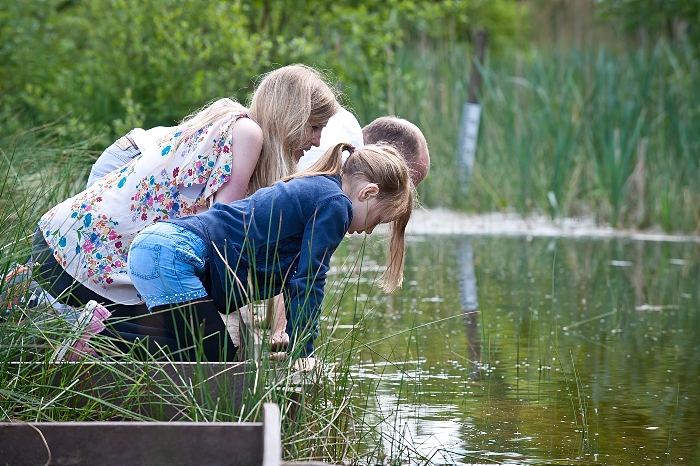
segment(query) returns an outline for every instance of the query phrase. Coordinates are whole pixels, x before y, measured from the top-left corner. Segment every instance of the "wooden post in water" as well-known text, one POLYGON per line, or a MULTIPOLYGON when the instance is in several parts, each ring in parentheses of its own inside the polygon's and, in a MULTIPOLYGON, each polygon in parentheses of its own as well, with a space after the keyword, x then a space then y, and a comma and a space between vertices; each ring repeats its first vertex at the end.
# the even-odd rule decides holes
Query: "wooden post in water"
POLYGON ((463 106, 458 148, 458 162, 461 168, 462 179, 465 184, 465 191, 468 190, 468 186, 473 170, 480 117, 481 113, 481 107, 478 102, 478 95, 480 91, 482 80, 482 75, 479 66, 482 66, 484 58, 488 35, 486 31, 482 30, 477 30, 474 35, 474 44, 475 56, 472 63, 468 94, 468 100, 463 106))
POLYGON ((474 34, 474 47, 475 57, 472 63, 469 87, 468 102, 478 104, 477 95, 480 90, 482 81, 482 74, 477 65, 482 66, 484 62, 484 58, 488 37, 488 33, 483 30, 477 30, 474 34))

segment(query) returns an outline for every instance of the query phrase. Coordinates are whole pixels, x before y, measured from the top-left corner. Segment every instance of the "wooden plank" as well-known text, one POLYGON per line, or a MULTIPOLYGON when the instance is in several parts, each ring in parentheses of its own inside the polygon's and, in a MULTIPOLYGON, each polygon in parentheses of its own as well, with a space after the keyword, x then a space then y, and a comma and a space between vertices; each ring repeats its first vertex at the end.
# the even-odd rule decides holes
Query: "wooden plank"
POLYGON ((208 424, 192 423, 98 422, 58 422, 60 423, 0 424, 0 461, 14 465, 44 465, 50 457, 52 465, 111 465, 166 464, 170 465, 233 464, 239 465, 262 464, 262 425, 238 425, 234 423, 214 423, 208 424))
POLYGON ((74 422, 0 423, 0 463, 15 465, 100 465, 105 466, 136 465, 160 465, 177 466, 200 465, 255 465, 278 466, 281 461, 280 412, 276 404, 264 404, 264 422, 260 423, 130 422, 74 422))

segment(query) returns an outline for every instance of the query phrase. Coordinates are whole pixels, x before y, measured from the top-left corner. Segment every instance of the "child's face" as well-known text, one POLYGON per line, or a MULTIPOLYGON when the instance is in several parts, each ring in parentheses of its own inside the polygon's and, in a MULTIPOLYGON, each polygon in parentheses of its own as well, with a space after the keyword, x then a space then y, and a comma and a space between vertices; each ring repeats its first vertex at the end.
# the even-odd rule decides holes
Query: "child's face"
POLYGON ((355 194, 350 196, 353 207, 353 217, 348 229, 348 233, 362 233, 371 234, 375 227, 385 221, 382 217, 382 210, 380 205, 376 198, 379 190, 376 184, 372 183, 359 183, 360 186, 353 190, 355 194))
POLYGON ((319 147, 322 131, 326 127, 327 121, 318 126, 312 126, 310 133, 306 140, 303 142, 302 146, 299 150, 295 151, 295 155, 297 162, 303 156, 303 152, 311 149, 311 147, 319 147))

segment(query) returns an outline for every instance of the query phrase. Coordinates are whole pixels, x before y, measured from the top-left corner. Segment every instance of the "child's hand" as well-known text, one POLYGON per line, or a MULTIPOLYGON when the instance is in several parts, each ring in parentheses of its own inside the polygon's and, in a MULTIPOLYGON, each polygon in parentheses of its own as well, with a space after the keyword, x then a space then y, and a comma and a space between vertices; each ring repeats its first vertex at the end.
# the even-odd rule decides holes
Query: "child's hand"
POLYGON ((273 335, 270 342, 271 350, 272 352, 285 351, 289 344, 289 337, 287 333, 283 330, 273 335))
POLYGON ((292 371, 306 372, 310 372, 315 369, 316 363, 316 358, 301 358, 296 360, 294 365, 292 371))
POLYGON ((287 358, 287 354, 284 350, 280 352, 271 352, 268 358, 272 361, 276 361, 278 362, 283 361, 287 358))

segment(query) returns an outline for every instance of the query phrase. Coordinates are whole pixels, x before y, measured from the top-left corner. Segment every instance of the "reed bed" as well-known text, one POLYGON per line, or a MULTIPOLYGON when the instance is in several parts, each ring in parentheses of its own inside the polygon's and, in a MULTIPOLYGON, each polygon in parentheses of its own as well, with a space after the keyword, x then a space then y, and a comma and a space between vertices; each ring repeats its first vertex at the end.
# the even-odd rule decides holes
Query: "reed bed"
MULTIPOLYGON (((234 387, 222 382, 215 397, 205 384, 211 374, 200 366, 187 378, 174 377, 152 361, 116 352, 109 338, 98 338, 93 342, 102 354, 71 364, 54 364, 51 360, 57 346, 73 334, 66 321, 29 309, 14 310, 0 325, 0 420, 168 420, 174 407, 179 412, 177 419, 196 421, 259 420, 262 402, 273 401, 282 407, 284 459, 312 459, 360 464, 441 464, 441 457, 450 458, 450 449, 430 451, 412 438, 411 426, 445 403, 467 410, 480 432, 470 432, 464 443, 475 445, 470 458, 481 463, 488 457, 478 453, 497 450, 485 439, 512 422, 510 411, 524 414, 518 420, 524 437, 538 438, 559 432, 562 439, 583 439, 563 449, 568 457, 583 458, 607 452, 611 447, 599 438, 615 420, 605 411, 589 375, 598 373, 594 362, 610 358, 609 368, 633 379, 644 379, 663 340, 676 346, 681 359, 697 348, 683 346, 680 330, 696 330, 698 313, 673 312, 679 294, 698 302, 692 286, 697 275, 697 248, 683 248, 673 244, 642 248, 641 244, 589 241, 575 247, 566 241, 483 239, 474 241, 480 312, 468 315, 460 304, 460 243, 469 239, 452 238, 441 241, 410 241, 406 281, 401 293, 387 297, 372 285, 383 261, 378 241, 344 241, 333 264, 317 350, 323 368, 305 381, 311 389, 297 392, 298 378, 286 364, 276 365, 262 358, 254 363, 240 404, 235 398, 234 387), (608 355, 604 350, 611 344, 624 344, 650 363, 630 366, 624 352, 608 355), (504 383, 521 387, 525 402, 504 395, 504 383), (609 258, 624 260, 644 269, 613 267, 609 258), (529 278, 530 282, 503 285, 509 275, 529 278), (543 414, 537 405, 541 395, 554 414, 543 414), (645 311, 647 303, 672 310, 668 312, 645 311), (100 378, 97 395, 87 380, 100 378), (619 280, 618 271, 629 274, 629 283, 619 280), (588 351, 596 358, 581 358, 581 351, 588 351), (491 419, 500 412, 506 423, 491 419), (590 348, 577 346, 580 341, 590 342, 590 348), (469 348, 462 340, 466 330, 469 348)), ((694 409, 683 384, 664 404, 660 417, 665 419, 694 409)), ((667 364, 654 369, 659 381, 643 385, 655 393, 664 392, 667 364)), ((528 458, 550 458, 536 446, 528 458)), ((33 225, 29 220, 22 229, 13 236, 24 237, 33 225)), ((20 242, 15 257, 24 254, 20 242)))
POLYGON ((365 404, 359 401, 353 373, 362 351, 372 351, 371 347, 361 341, 364 329, 363 320, 371 313, 364 298, 357 299, 357 283, 370 283, 376 276, 376 267, 360 272, 365 243, 353 242, 349 258, 338 266, 349 271, 338 275, 328 284, 332 291, 323 313, 322 335, 315 353, 320 364, 314 372, 300 373, 292 369, 291 361, 275 362, 268 360, 264 352, 260 358, 246 358, 238 381, 220 375, 232 370, 223 365, 216 367, 194 363, 186 373, 170 370, 178 364, 162 356, 148 356, 136 343, 128 353, 118 350, 109 336, 93 336, 89 343, 99 354, 80 356, 76 362, 56 362, 55 358, 62 344, 80 334, 66 317, 43 307, 31 308, 16 306, 0 320, 0 422, 17 421, 98 421, 121 420, 148 421, 255 421, 261 419, 263 402, 276 402, 283 413, 282 428, 285 459, 329 461, 336 464, 347 461, 374 463, 377 458, 390 458, 399 463, 407 450, 387 452, 380 448, 367 451, 367 446, 378 446, 400 437, 398 433, 366 424, 371 415, 367 404, 373 395, 367 392, 365 404), (356 315, 356 329, 339 331, 339 309, 353 309, 356 315))
POLYGON ((385 105, 370 111, 360 89, 348 91, 348 97, 356 106, 362 121, 369 121, 385 110, 418 123, 426 135, 433 156, 430 177, 418 188, 424 205, 475 211, 514 210, 524 214, 547 211, 552 217, 585 216, 619 227, 660 227, 669 232, 700 230, 700 142, 692 136, 700 130, 700 61, 697 47, 674 45, 661 41, 655 47, 624 52, 602 47, 581 51, 571 49, 546 51, 534 48, 489 58, 479 67, 484 78, 478 97, 482 113, 474 171, 467 182, 460 176, 457 149, 462 106, 468 95, 472 51, 456 43, 442 43, 427 47, 416 45, 392 52, 388 64, 385 105))

